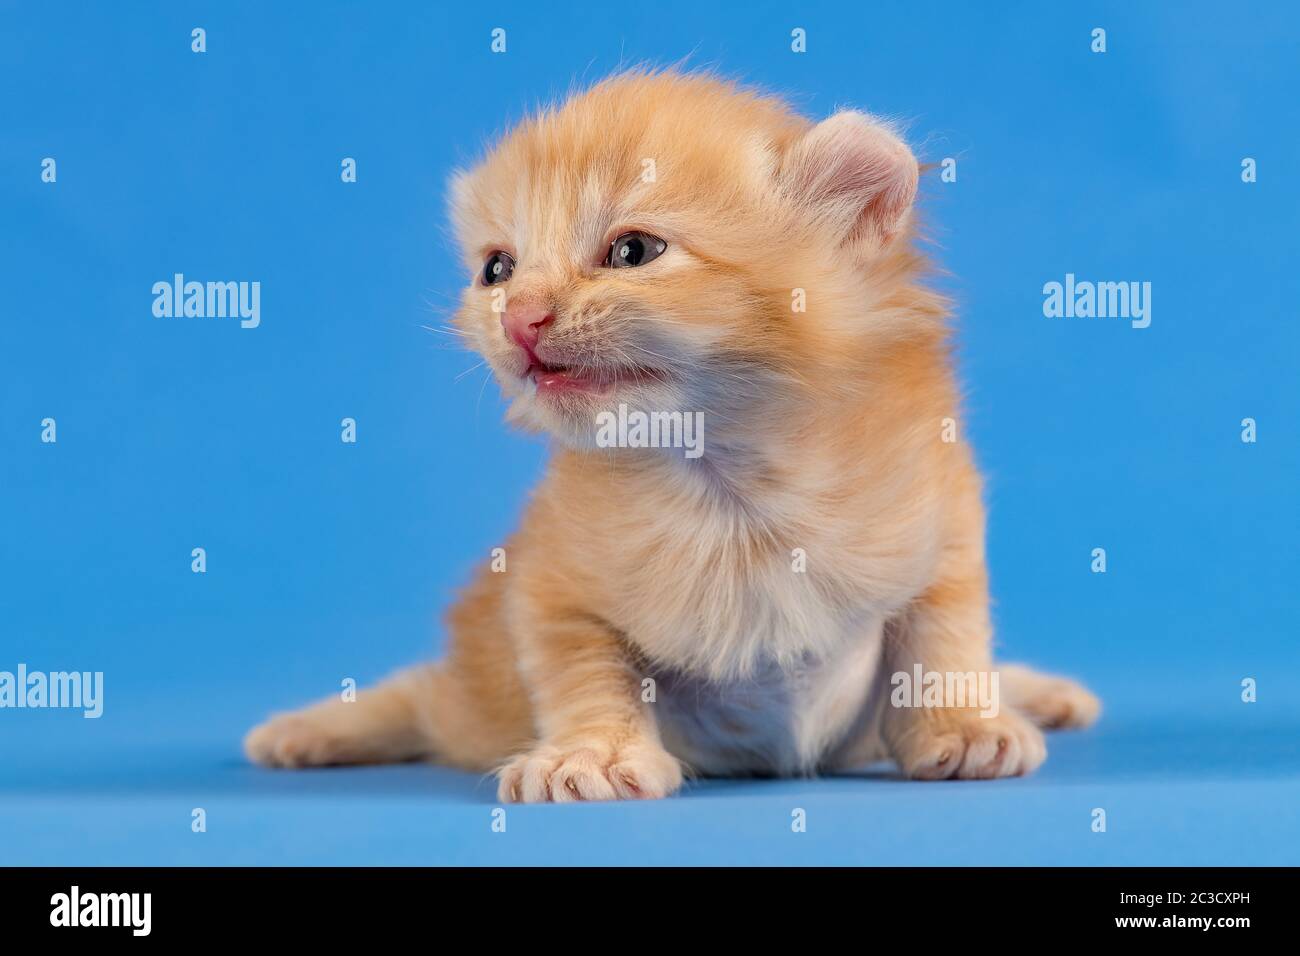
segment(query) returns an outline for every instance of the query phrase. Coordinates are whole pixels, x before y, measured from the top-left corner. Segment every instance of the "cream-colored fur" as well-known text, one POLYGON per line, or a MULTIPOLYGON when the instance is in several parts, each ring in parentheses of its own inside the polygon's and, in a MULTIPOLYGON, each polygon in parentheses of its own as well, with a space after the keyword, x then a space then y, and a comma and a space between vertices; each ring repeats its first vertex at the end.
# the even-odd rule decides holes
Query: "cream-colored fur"
POLYGON ((679 788, 684 766, 699 774, 800 774, 889 758, 913 778, 994 777, 1031 772, 1046 756, 1040 726, 1083 726, 1098 715, 1097 699, 1074 682, 992 662, 980 480, 966 443, 948 351, 945 302, 923 284, 925 261, 913 241, 917 162, 892 128, 864 114, 845 111, 814 125, 780 103, 707 76, 636 72, 615 77, 520 125, 453 185, 453 211, 470 277, 456 323, 498 375, 515 423, 550 433, 560 445, 497 574, 485 567, 449 614, 450 648, 444 661, 405 672, 347 702, 332 701, 276 718, 250 732, 245 747, 254 761, 277 766, 426 759, 499 773, 501 799, 531 801, 662 797, 679 788), (703 456, 689 459, 677 448, 596 448, 595 415, 618 406, 704 414, 703 456), (890 676, 918 665, 933 672, 1000 672, 1002 705, 995 717, 969 706, 897 707, 890 703, 890 676), (601 265, 614 238, 631 230, 663 239, 664 254, 634 269, 601 265), (587 378, 581 389, 551 389, 537 385, 537 362, 587 378), (515 272, 497 285, 480 282, 485 260, 497 251, 511 255, 515 272), (505 331, 502 320, 541 329, 532 354, 505 331))

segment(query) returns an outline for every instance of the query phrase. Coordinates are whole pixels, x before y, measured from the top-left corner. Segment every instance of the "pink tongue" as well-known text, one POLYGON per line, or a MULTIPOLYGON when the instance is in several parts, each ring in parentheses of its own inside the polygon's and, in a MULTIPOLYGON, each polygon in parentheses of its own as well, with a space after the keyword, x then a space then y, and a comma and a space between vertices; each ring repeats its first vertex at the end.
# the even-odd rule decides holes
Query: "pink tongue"
POLYGON ((534 380, 539 387, 548 388, 558 388, 573 387, 577 381, 566 371, 539 371, 534 374, 534 380))
POLYGON ((596 383, 567 371, 539 371, 534 371, 534 381, 539 389, 557 391, 581 390, 586 391, 592 390, 596 387, 596 383))

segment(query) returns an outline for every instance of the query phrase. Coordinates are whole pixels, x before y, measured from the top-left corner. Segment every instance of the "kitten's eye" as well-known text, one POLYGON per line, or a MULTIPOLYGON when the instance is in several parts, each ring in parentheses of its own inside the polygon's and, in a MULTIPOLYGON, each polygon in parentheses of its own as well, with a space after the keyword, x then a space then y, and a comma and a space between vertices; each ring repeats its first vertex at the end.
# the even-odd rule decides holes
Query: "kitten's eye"
POLYGON ((612 268, 623 268, 639 266, 651 261, 663 253, 667 246, 666 242, 650 234, 638 231, 621 234, 611 245, 603 264, 612 268))
POLYGON ((492 254, 486 261, 482 276, 483 285, 491 285, 508 280, 512 274, 515 264, 513 258, 507 253, 498 251, 492 254))

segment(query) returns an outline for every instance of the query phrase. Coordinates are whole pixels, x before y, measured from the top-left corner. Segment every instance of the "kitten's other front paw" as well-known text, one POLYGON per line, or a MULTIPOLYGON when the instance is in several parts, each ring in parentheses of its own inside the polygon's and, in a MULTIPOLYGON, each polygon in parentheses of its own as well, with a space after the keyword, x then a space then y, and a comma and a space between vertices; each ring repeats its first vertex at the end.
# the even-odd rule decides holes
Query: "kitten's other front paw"
POLYGON ((682 783, 681 766, 677 760, 656 743, 643 741, 615 746, 598 741, 561 746, 542 745, 511 760, 499 772, 498 798, 505 802, 537 803, 662 798, 676 791, 682 783))
POLYGON ((1046 758, 1045 740, 1040 730, 1019 714, 1006 710, 994 717, 982 717, 977 710, 953 709, 920 709, 897 714, 891 745, 896 760, 905 775, 917 779, 985 779, 1023 775, 1033 772, 1046 758))

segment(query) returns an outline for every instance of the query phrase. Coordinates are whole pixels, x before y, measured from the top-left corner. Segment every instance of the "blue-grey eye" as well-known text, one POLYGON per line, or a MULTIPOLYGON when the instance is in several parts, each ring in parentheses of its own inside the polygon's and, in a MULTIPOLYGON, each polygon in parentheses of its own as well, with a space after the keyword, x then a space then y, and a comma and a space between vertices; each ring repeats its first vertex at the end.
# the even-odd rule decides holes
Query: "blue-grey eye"
POLYGON ((483 269, 482 280, 484 285, 491 285, 509 280, 515 266, 513 258, 507 253, 499 251, 493 253, 487 260, 483 269))
POLYGON ((621 234, 612 243, 603 264, 612 268, 624 268, 640 266, 653 260, 663 253, 667 247, 666 242, 650 234, 638 231, 621 234))

